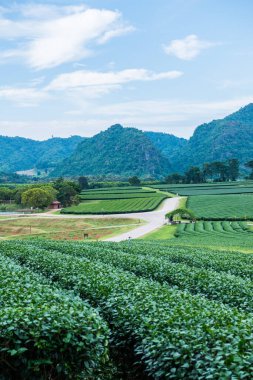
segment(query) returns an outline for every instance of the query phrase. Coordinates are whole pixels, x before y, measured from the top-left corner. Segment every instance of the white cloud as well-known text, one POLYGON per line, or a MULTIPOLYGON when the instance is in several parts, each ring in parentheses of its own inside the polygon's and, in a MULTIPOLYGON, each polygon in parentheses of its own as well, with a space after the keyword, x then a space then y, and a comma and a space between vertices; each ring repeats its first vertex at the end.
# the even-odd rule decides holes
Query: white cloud
POLYGON ((199 39, 197 35, 192 34, 187 36, 183 39, 172 40, 168 45, 163 46, 165 53, 169 55, 173 55, 180 59, 185 60, 191 60, 198 56, 202 50, 218 45, 218 43, 202 40, 199 39))
POLYGON ((94 9, 83 6, 71 7, 65 7, 47 6, 42 4, 36 5, 18 7, 19 16, 18 20, 13 20, 5 15, 0 18, 0 39, 6 39, 16 43, 16 47, 10 51, 6 49, 1 54, 1 58, 10 58, 17 57, 25 59, 29 66, 36 69, 44 69, 57 66, 64 63, 80 59, 86 57, 91 54, 92 49, 91 44, 97 45, 108 41, 113 38, 134 31, 133 27, 123 22, 121 12, 102 9, 94 9))
POLYGON ((35 106, 39 104, 42 100, 46 100, 49 96, 46 92, 37 90, 35 88, 31 88, 7 87, 0 87, 0 99, 2 99, 16 103, 20 106, 25 107, 35 106))
POLYGON ((155 73, 151 71, 144 69, 127 69, 120 71, 98 72, 94 71, 82 70, 77 71, 60 75, 51 82, 47 88, 47 90, 62 90, 74 88, 89 87, 97 86, 97 87, 116 86, 126 83, 134 81, 151 81, 165 79, 174 79, 179 77, 183 75, 183 73, 179 71, 170 71, 159 73, 155 73))

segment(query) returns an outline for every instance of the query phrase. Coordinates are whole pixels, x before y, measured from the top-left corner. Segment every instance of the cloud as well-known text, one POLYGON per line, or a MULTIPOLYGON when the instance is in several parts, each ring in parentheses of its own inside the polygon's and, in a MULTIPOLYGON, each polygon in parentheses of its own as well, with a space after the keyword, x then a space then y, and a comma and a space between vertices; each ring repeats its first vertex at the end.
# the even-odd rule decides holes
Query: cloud
POLYGON ((64 90, 69 89, 87 87, 109 87, 122 85, 122 84, 134 81, 152 81, 164 79, 173 79, 178 78, 184 74, 179 71, 170 71, 159 73, 155 73, 151 71, 144 69, 128 69, 120 71, 99 72, 95 71, 81 70, 69 73, 62 74, 57 77, 51 82, 47 88, 47 90, 64 90))
POLYGON ((0 99, 2 99, 16 103, 20 106, 25 107, 35 106, 39 104, 42 100, 46 100, 49 96, 46 92, 37 90, 35 88, 29 87, 31 88, 8 87, 0 87, 0 99))
POLYGON ((12 44, 17 45, 11 50, 5 49, 1 54, 1 58, 23 58, 29 66, 35 69, 45 69, 57 66, 67 62, 71 62, 89 56, 92 52, 92 46, 108 42, 111 39, 132 32, 135 28, 123 22, 121 12, 102 9, 88 8, 84 6, 66 7, 49 6, 41 4, 25 6, 12 10, 19 14, 18 20, 9 18, 5 15, 0 18, 0 39, 10 40, 12 44))
POLYGON ((163 46, 165 53, 169 55, 173 55, 180 59, 185 60, 191 60, 198 56, 202 50, 210 48, 211 47, 216 46, 220 43, 218 43, 202 40, 200 40, 197 35, 192 34, 187 36, 183 39, 173 40, 167 45, 163 46))

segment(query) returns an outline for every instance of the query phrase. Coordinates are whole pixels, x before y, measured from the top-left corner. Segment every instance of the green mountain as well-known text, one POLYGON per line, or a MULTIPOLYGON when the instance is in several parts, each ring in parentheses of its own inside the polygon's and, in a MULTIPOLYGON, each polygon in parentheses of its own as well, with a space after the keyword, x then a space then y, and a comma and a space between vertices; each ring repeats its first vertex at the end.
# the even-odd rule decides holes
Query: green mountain
POLYGON ((145 177, 150 176, 158 177, 167 174, 171 169, 169 162, 153 144, 151 140, 142 131, 132 128, 124 128, 120 125, 116 124, 105 131, 98 134, 91 138, 86 139, 79 144, 73 154, 56 167, 56 169, 50 174, 53 176, 102 175, 122 175, 127 176, 136 175, 145 177))
POLYGON ((69 138, 53 138, 43 141, 39 141, 18 137, 10 137, 0 136, 0 171, 9 172, 23 171, 35 168, 43 168, 43 169, 55 167, 60 162, 67 157, 70 156, 76 147, 76 146, 84 139, 78 136, 73 136, 69 138))
POLYGON ((224 161, 231 158, 238 158, 241 164, 253 159, 253 104, 249 104, 238 111, 222 119, 213 121, 209 123, 199 126, 195 131, 193 135, 175 157, 171 161, 174 171, 182 171, 193 165, 199 166, 206 162, 220 161, 224 161))
POLYGON ((171 134, 164 133, 158 132, 144 132, 146 135, 152 142, 156 147, 156 148, 160 150, 162 154, 168 158, 172 163, 179 153, 183 151, 183 150, 187 144, 187 139, 177 137, 171 134))

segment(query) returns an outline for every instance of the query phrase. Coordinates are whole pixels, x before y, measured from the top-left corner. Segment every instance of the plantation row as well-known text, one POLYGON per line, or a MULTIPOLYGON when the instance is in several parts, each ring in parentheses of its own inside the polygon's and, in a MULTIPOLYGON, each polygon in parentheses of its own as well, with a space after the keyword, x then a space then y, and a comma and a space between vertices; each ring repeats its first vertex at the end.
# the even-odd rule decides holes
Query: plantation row
POLYGON ((141 192, 135 192, 115 193, 101 193, 103 192, 95 193, 90 193, 92 192, 86 193, 81 193, 80 197, 82 201, 87 200, 98 200, 117 199, 121 199, 142 198, 159 197, 162 195, 158 193, 154 191, 155 192, 143 192, 139 191, 141 192))
MULTIPOLYGON (((199 296, 194 296, 188 292, 172 288, 165 284, 139 277, 129 271, 125 271, 113 265, 86 257, 81 258, 51 250, 47 250, 36 247, 36 242, 32 245, 15 242, 3 242, 1 246, 2 257, 10 257, 35 271, 40 273, 54 281, 63 288, 73 289, 85 299, 89 300, 94 306, 99 306, 102 315, 109 322, 112 333, 111 341, 119 346, 123 347, 125 351, 133 350, 136 356, 135 360, 137 364, 144 366, 146 373, 155 379, 180 379, 184 378, 197 379, 223 379, 238 378, 251 379, 253 375, 253 369, 251 364, 251 355, 253 344, 251 337, 253 325, 253 319, 252 315, 199 296)), ((118 245, 107 244, 101 245, 109 248, 115 246, 118 250, 127 249, 127 243, 118 245)), ((141 250, 146 247, 141 243, 139 249, 141 250)), ((147 244, 146 251, 151 248, 147 244)))
POLYGON ((194 234, 195 236, 199 234, 211 234, 215 233, 225 234, 229 234, 229 237, 238 237, 239 234, 243 233, 243 237, 248 236, 253 240, 253 234, 248 228, 246 223, 242 221, 197 221, 196 223, 182 224, 178 225, 177 230, 177 235, 190 235, 194 234))
POLYGON ((223 219, 232 220, 249 220, 253 219, 253 210, 252 206, 253 202, 253 194, 245 194, 241 195, 237 194, 238 195, 221 195, 217 196, 213 195, 207 195, 193 196, 188 198, 187 203, 187 207, 193 211, 195 215, 198 219, 209 220, 225 220, 223 219))
POLYGON ((101 375, 104 365, 108 360, 109 349, 108 351, 109 330, 107 326, 95 310, 85 303, 79 298, 70 293, 64 292, 49 284, 46 280, 26 269, 22 268, 14 263, 3 254, 0 258, 0 297, 1 301, 0 316, 0 367, 1 379, 36 379, 41 378, 46 379, 67 378, 71 379, 81 374, 85 378, 95 378, 101 375))
POLYGON ((160 196, 151 197, 143 198, 119 199, 113 200, 98 200, 92 201, 85 203, 81 203, 77 206, 68 207, 62 210, 61 213, 68 214, 110 214, 125 213, 138 212, 151 211, 157 208, 162 201, 167 197, 161 194, 160 196))
MULTIPOLYGON (((112 265, 144 277, 151 278, 162 283, 166 282, 170 285, 174 285, 181 289, 190 291, 194 294, 199 293, 209 298, 223 302, 246 311, 251 312, 253 308, 253 301, 252 297, 253 287, 251 280, 235 276, 228 273, 219 273, 209 269, 201 268, 191 267, 183 263, 176 263, 170 262, 163 257, 158 257, 146 256, 114 251, 106 246, 92 246, 88 244, 76 246, 77 245, 53 244, 49 243, 47 248, 56 250, 59 252, 76 257, 82 257, 112 265)), ((39 245, 40 249, 45 249, 43 243, 39 245)))

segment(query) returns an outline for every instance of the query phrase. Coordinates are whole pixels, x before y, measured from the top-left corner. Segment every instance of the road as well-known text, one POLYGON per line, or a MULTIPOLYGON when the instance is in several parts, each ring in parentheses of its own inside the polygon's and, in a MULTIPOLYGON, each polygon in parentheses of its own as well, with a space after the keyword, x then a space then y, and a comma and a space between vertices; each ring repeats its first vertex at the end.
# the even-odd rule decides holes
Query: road
POLYGON ((19 215, 9 219, 16 219, 20 217, 20 216, 32 218, 56 218, 54 219, 63 218, 70 219, 77 218, 83 218, 81 219, 90 218, 88 219, 94 218, 98 219, 107 218, 124 218, 144 220, 146 222, 145 225, 140 226, 130 231, 105 240, 117 242, 129 239, 129 238, 134 239, 139 238, 163 226, 165 222, 165 217, 166 213, 172 211, 178 207, 179 203, 180 197, 176 197, 170 198, 164 200, 158 209, 150 212, 143 212, 124 214, 93 215, 74 215, 54 214, 51 212, 28 215, 19 215))
POLYGON ((111 241, 118 242, 129 239, 129 238, 134 239, 139 238, 163 226, 165 222, 165 217, 166 213, 172 211, 178 207, 179 203, 180 197, 170 198, 165 200, 162 204, 160 208, 154 211, 150 212, 137 213, 125 214, 118 214, 117 217, 132 218, 138 218, 146 221, 147 223, 144 225, 136 228, 126 233, 107 239, 105 241, 111 241))

